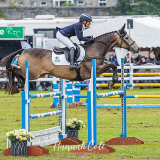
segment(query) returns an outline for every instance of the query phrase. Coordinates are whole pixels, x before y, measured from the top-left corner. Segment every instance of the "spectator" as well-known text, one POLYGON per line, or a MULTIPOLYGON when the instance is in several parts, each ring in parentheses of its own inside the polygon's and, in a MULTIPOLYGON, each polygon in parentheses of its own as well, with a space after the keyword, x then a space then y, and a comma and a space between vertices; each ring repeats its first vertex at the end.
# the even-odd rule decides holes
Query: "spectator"
POLYGON ((113 53, 110 53, 109 56, 109 60, 111 63, 115 63, 118 67, 119 65, 116 59, 115 58, 113 53))
MULTIPOLYGON (((157 80, 140 80, 140 83, 158 83, 157 80)), ((152 89, 154 87, 150 86, 152 87, 140 87, 140 89, 152 89)), ((150 71, 150 69, 145 69, 145 72, 143 73, 149 73, 150 71)))
POLYGON ((157 65, 158 63, 156 59, 155 58, 154 52, 151 52, 148 59, 147 58, 146 63, 151 63, 157 65))
POLYGON ((136 64, 137 65, 142 65, 147 63, 146 60, 145 56, 143 54, 142 56, 141 54, 140 59, 136 64))
MULTIPOLYGON (((124 59, 124 63, 129 63, 129 61, 131 53, 130 51, 127 51, 127 53, 124 59)), ((131 63, 134 63, 134 60, 132 56, 131 57, 131 63)))
MULTIPOLYGON (((131 52, 129 51, 127 51, 127 53, 124 59, 124 64, 126 64, 126 66, 128 62, 129 64, 131 52)), ((125 74, 126 73, 129 73, 129 69, 124 69, 125 74)), ((131 59, 131 63, 134 63, 134 60, 132 56, 131 59)), ((129 83, 129 81, 128 80, 124 80, 125 83, 129 83)))
POLYGON ((158 60, 158 65, 160 65, 160 54, 158 54, 159 62, 158 60))
POLYGON ((29 84, 29 90, 36 90, 36 82, 30 81, 29 84))

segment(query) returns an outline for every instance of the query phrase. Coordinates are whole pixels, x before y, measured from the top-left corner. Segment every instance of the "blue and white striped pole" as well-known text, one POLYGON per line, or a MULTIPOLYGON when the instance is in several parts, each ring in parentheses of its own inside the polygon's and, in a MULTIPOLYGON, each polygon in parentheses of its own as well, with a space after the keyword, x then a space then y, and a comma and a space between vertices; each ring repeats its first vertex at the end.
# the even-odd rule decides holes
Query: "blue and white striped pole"
POLYGON ((88 143, 85 145, 90 146, 96 146, 97 144, 97 115, 96 100, 97 96, 96 98, 96 60, 94 59, 92 60, 92 64, 91 77, 89 87, 89 92, 87 92, 88 100, 87 98, 88 105, 89 103, 88 110, 88 128, 89 126, 88 131, 88 143))
POLYGON ((124 93, 123 91, 115 91, 111 92, 101 93, 97 94, 97 96, 98 98, 109 97, 109 96, 120 95, 124 93))
POLYGON ((66 86, 65 86, 66 84, 64 79, 60 79, 60 81, 59 85, 60 91, 61 91, 63 96, 59 97, 59 111, 60 109, 62 113, 59 117, 59 125, 61 129, 61 132, 59 136, 60 139, 65 138, 67 138, 68 135, 66 129, 66 121, 67 117, 66 116, 67 112, 66 114, 67 110, 67 95, 65 94, 66 92, 66 86))
POLYGON ((52 97, 62 95, 62 92, 59 91, 57 92, 44 93, 40 94, 31 94, 29 95, 31 99, 37 98, 41 98, 52 97))
POLYGON ((31 103, 31 100, 29 98, 29 62, 27 61, 25 61, 25 82, 24 91, 22 91, 22 129, 26 129, 29 133, 30 131, 30 117, 29 119, 30 114, 29 103, 31 103))
POLYGON ((62 111, 60 110, 56 111, 55 111, 44 113, 36 114, 30 115, 30 119, 33 119, 47 117, 57 115, 63 114, 62 113, 62 111))
POLYGON ((127 136, 127 126, 126 111, 126 87, 124 85, 124 58, 121 58, 121 89, 124 93, 123 97, 122 95, 121 98, 121 133, 120 138, 126 138, 127 136))

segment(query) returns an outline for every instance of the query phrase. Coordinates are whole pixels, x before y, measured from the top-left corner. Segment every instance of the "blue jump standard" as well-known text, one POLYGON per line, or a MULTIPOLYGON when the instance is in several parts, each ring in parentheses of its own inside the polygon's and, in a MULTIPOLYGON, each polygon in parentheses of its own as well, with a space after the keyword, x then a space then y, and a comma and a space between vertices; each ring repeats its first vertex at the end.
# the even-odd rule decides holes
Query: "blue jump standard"
POLYGON ((105 142, 105 144, 110 145, 127 145, 144 144, 144 142, 136 138, 132 137, 127 137, 127 124, 126 97, 126 88, 124 84, 124 60, 122 57, 121 62, 121 90, 112 92, 96 94, 96 60, 92 60, 92 68, 89 91, 87 93, 87 99, 86 99, 88 115, 88 144, 87 142, 86 146, 97 146, 97 106, 96 101, 99 96, 99 98, 117 95, 121 95, 121 106, 120 104, 121 112, 121 133, 119 137, 111 139, 111 140, 105 142))

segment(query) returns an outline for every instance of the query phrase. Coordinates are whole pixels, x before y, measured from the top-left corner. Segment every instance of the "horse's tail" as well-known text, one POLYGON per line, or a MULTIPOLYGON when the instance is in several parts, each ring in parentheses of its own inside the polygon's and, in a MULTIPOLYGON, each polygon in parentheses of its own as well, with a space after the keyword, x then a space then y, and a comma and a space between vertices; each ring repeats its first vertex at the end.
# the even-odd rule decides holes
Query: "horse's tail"
MULTIPOLYGON (((17 54, 21 54, 22 53, 24 49, 21 49, 3 58, 0 63, 0 67, 6 67, 6 76, 8 80, 9 81, 5 82, 5 88, 6 92, 8 92, 10 94, 15 94, 19 92, 17 84, 19 83, 19 84, 23 83, 24 79, 22 75, 22 71, 21 68, 17 68, 13 66, 11 66, 11 63, 13 59, 17 54), (15 80, 15 76, 16 77, 18 82, 16 84, 15 80)), ((4 84, 0 86, 0 91, 4 85, 4 84)))
POLYGON ((6 67, 8 65, 12 66, 11 65, 11 63, 13 59, 17 54, 21 54, 24 49, 21 49, 17 51, 12 53, 12 54, 9 55, 3 58, 0 63, 0 67, 6 67))

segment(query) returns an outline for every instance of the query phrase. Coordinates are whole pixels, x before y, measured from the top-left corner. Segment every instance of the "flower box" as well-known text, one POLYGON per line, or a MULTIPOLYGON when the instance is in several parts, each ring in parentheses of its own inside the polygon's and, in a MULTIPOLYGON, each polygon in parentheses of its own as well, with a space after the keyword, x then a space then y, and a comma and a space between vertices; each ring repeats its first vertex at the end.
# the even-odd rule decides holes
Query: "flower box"
POLYGON ((14 140, 12 141, 11 142, 11 156, 27 156, 27 140, 23 141, 18 141, 14 140))
POLYGON ((68 136, 69 137, 74 137, 78 139, 79 139, 78 136, 78 130, 67 130, 68 136))

